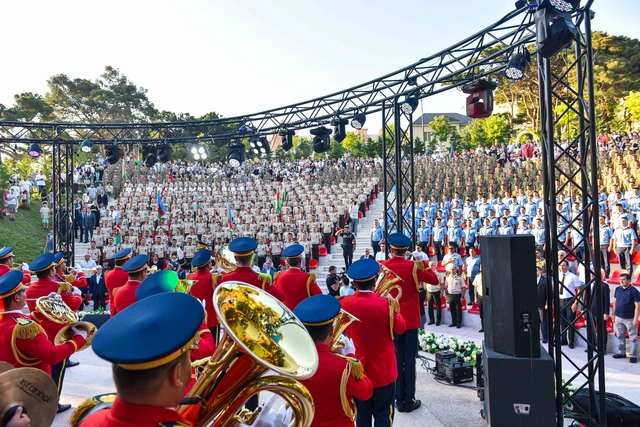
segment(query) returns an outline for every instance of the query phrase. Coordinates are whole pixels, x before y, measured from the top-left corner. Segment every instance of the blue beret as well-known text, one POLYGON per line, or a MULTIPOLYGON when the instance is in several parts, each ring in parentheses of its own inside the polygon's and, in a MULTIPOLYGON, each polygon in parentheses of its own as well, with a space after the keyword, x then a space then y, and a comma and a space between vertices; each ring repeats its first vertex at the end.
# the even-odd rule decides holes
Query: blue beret
POLYGON ((136 291, 136 299, 139 301, 150 296, 162 293, 169 293, 174 291, 178 284, 179 278, 177 273, 171 270, 161 270, 147 277, 138 287, 136 291))
POLYGON ((12 250, 12 247, 5 247, 0 249, 0 259, 3 259, 14 256, 13 255, 12 250))
POLYGON ((351 264, 347 272, 348 276, 355 281, 366 281, 374 278, 377 274, 379 270, 379 266, 378 262, 373 259, 363 259, 355 261, 351 264))
POLYGON ((62 252, 57 252, 54 256, 54 261, 56 266, 60 265, 63 261, 64 263, 64 253, 62 252))
POLYGON ((190 350, 199 329, 204 319, 204 310, 199 301, 190 295, 181 293, 164 293, 148 297, 135 303, 107 321, 96 333, 92 343, 93 350, 101 358, 128 370, 146 370, 155 368, 171 362, 190 350))
POLYGON ((149 258, 147 254, 141 254, 143 255, 138 255, 132 258, 125 263, 122 268, 125 271, 130 274, 139 272, 140 271, 147 267, 147 265, 149 258))
POLYGON ((54 264, 54 255, 50 253, 46 253, 37 257, 30 265, 30 269, 35 272, 43 271, 55 265, 54 264))
POLYGON ((112 256, 112 259, 116 260, 120 260, 128 258, 132 257, 131 256, 131 250, 130 248, 126 248, 116 253, 112 256))
POLYGON ((389 235, 387 239, 388 242, 392 248, 409 248, 412 244, 411 239, 403 234, 399 233, 394 233, 389 235))
POLYGON ((202 249, 195 253, 195 254, 192 259, 191 264, 193 267, 201 267, 205 265, 206 263, 210 261, 211 257, 211 252, 207 249, 202 249))
POLYGON ((19 270, 13 270, 6 273, 0 277, 0 298, 8 297, 17 293, 28 288, 21 283, 23 278, 23 272, 19 270))
POLYGON ((335 317, 339 314, 341 307, 339 302, 335 297, 328 295, 317 295, 305 299, 296 306, 294 310, 294 313, 303 324, 310 326, 321 326, 331 323, 335 317))
POLYGON ((252 253, 257 247, 257 243, 254 239, 247 237, 239 237, 230 242, 228 247, 230 251, 237 255, 248 255, 252 253))
POLYGON ((303 245, 298 244, 294 244, 286 248, 282 251, 282 256, 285 257, 295 257, 299 256, 303 253, 304 249, 303 245))

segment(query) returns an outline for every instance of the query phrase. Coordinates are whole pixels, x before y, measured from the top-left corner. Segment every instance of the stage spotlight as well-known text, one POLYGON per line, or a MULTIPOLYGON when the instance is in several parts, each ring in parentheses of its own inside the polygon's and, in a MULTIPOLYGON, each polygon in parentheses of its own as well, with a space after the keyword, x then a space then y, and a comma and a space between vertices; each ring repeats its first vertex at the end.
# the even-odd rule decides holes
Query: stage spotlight
POLYGON ((295 135, 295 131, 291 130, 283 130, 278 133, 281 138, 281 143, 282 149, 286 152, 288 152, 292 147, 293 149, 293 136, 295 135))
POLYGON ((36 158, 40 156, 42 152, 42 150, 38 143, 33 143, 28 150, 28 155, 34 158, 36 158))
POLYGON ((570 13, 579 8, 580 0, 549 0, 549 4, 552 8, 558 12, 565 13, 570 13))
POLYGON ((263 136, 256 136, 250 139, 250 145, 255 155, 262 155, 269 154, 271 151, 267 138, 263 136))
POLYGON ((230 143, 228 147, 228 152, 227 159, 230 166, 237 168, 241 166, 245 161, 246 156, 244 144, 240 141, 236 141, 230 143))
POLYGON ((206 151, 204 154, 203 152, 200 156, 202 160, 206 160, 207 158, 208 157, 206 151))
POLYGON ((157 162, 157 160, 156 147, 152 145, 145 145, 143 148, 143 158, 145 165, 149 168, 153 167, 157 162))
POLYGON ((198 148, 198 152, 201 156, 204 152, 205 154, 205 148, 201 146, 198 148))
POLYGON ((414 112, 418 105, 418 100, 417 95, 419 94, 414 91, 410 93, 406 96, 405 100, 401 105, 401 109, 406 115, 410 115, 414 112))
POLYGON ((507 78, 511 80, 520 80, 524 77, 527 68, 531 61, 530 52, 525 48, 523 53, 518 53, 511 58, 508 63, 504 73, 507 78))
MULTIPOLYGON (((549 0, 545 0, 540 5, 535 17, 537 41, 536 48, 542 57, 547 58, 551 58, 562 50, 570 46, 577 33, 577 29, 572 21, 570 12, 560 12, 549 0)), ((558 7, 562 8, 558 2, 555 2, 558 7)), ((572 1, 568 3, 574 4, 572 1)))
POLYGON ((169 144, 165 143, 158 146, 158 148, 157 157, 160 162, 165 163, 169 162, 171 159, 172 146, 169 144))
POLYGON ((121 150, 120 148, 117 144, 113 143, 107 147, 106 150, 106 160, 111 166, 119 161, 121 154, 121 150))
POLYGON ((366 115, 363 113, 359 113, 355 115, 351 121, 351 127, 352 127, 357 130, 361 130, 363 127, 366 121, 366 115))
POLYGON ((190 151, 191 151, 192 155, 196 155, 198 154, 198 150, 197 147, 192 147, 190 151))
POLYGON ((332 120, 331 124, 334 128, 333 132, 334 136, 333 135, 334 140, 340 143, 346 138, 346 132, 345 127, 349 120, 337 117, 332 120))
POLYGON ((329 151, 330 147, 330 137, 332 130, 321 126, 310 131, 311 134, 314 135, 313 144, 313 148, 315 153, 321 153, 329 151))
POLYGON ((92 149, 93 144, 87 139, 85 139, 80 146, 80 150, 85 153, 89 153, 93 150, 92 149))

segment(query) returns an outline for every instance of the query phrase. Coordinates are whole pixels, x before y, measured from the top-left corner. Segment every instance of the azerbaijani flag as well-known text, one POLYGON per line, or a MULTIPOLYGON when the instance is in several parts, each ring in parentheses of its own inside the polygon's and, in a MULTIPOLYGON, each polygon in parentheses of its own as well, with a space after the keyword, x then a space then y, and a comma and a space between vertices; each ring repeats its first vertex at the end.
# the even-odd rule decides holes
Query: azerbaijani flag
POLYGON ((166 213, 166 209, 163 203, 160 190, 159 189, 157 194, 158 214, 158 219, 162 218, 166 213))
POLYGON ((137 156, 137 154, 136 156, 135 154, 131 156, 135 163, 137 167, 141 166, 141 164, 137 156))
POLYGON ((227 211, 228 223, 229 229, 233 230, 233 221, 232 214, 229 201, 228 203, 227 201, 227 211))
POLYGON ((286 190, 282 189, 281 191, 279 188, 276 197, 276 201, 275 206, 277 215, 278 214, 280 214, 281 208, 284 203, 285 198, 286 194, 286 190))
POLYGON ((455 145, 453 141, 451 141, 450 146, 450 151, 449 155, 451 159, 452 158, 455 150, 455 145))
POLYGON ((115 231, 116 231, 115 246, 117 246, 121 244, 122 238, 121 231, 120 231, 122 219, 118 218, 118 222, 117 220, 115 231))

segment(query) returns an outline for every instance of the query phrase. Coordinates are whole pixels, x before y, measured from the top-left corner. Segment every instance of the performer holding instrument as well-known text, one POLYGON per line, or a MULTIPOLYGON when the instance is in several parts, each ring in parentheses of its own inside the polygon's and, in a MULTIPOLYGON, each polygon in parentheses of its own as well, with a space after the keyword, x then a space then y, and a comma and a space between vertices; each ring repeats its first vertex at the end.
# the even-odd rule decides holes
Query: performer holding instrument
POLYGON ((302 254, 304 251, 304 247, 298 244, 294 244, 284 249, 282 253, 282 257, 286 257, 289 269, 283 273, 276 272, 273 286, 280 290, 284 297, 283 303, 292 311, 302 300, 314 295, 321 295, 323 291, 317 286, 315 275, 303 272, 300 268, 302 254))
POLYGON ((187 279, 195 282, 190 289, 190 294, 202 302, 205 308, 206 316, 205 321, 217 346, 219 341, 220 333, 219 321, 215 312, 213 301, 213 294, 216 287, 221 276, 220 274, 211 272, 211 252, 207 249, 201 249, 196 252, 191 262, 192 267, 197 271, 187 276, 187 279))
POLYGON ((128 274, 122 268, 125 263, 131 258, 131 249, 127 248, 116 253, 111 257, 114 261, 115 267, 110 271, 105 274, 105 282, 108 292, 108 296, 110 303, 110 313, 112 317, 114 314, 113 293, 114 289, 124 286, 128 280, 128 274))
POLYGON ((5 247, 0 249, 0 276, 2 276, 8 272, 12 270, 19 270, 23 271, 22 283, 28 286, 31 282, 31 275, 29 270, 29 266, 23 262, 19 268, 13 268, 13 256, 12 247, 5 247))
POLYGON ((112 293, 112 299, 111 303, 112 313, 112 317, 136 302, 136 292, 139 285, 148 276, 148 265, 149 257, 146 255, 138 255, 130 259, 124 264, 122 268, 128 275, 128 280, 125 285, 119 288, 115 288, 112 293))

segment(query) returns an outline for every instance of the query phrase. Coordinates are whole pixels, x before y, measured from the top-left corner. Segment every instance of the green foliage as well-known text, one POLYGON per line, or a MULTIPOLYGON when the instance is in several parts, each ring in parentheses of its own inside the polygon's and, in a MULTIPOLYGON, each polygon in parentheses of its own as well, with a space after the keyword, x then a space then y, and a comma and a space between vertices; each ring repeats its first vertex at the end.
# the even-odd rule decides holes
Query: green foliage
POLYGON ((558 123, 563 126, 557 127, 558 134, 558 138, 565 139, 573 139, 577 134, 579 125, 576 112, 568 107, 564 104, 559 104, 561 105, 556 106, 554 112, 558 118, 558 123))
POLYGON ((511 124, 509 120, 502 115, 492 115, 482 120, 482 126, 488 142, 496 141, 500 143, 505 143, 511 135, 511 124))
POLYGON ((339 143, 332 139, 330 145, 330 149, 328 153, 328 157, 331 159, 337 159, 342 158, 346 151, 347 151, 343 145, 343 143, 339 143))
MULTIPOLYGON (((38 256, 43 253, 46 245, 47 232, 43 230, 39 210, 41 206, 40 198, 31 200, 30 208, 25 208, 20 205, 17 213, 15 222, 10 222, 8 217, 4 216, 0 217, 0 247, 7 246, 13 246, 13 252, 15 255, 14 262, 19 264, 23 262, 30 263, 38 256)), ((2 176, 2 166, 0 166, 0 179, 2 176)), ((50 217, 50 227, 53 220, 50 217)))
POLYGON ((383 157, 382 146, 382 139, 380 138, 373 139, 368 137, 365 147, 365 151, 366 157, 373 158, 377 156, 383 157))
POLYGON ((365 146, 359 134, 352 132, 348 132, 345 139, 341 142, 344 149, 350 153, 354 157, 363 157, 365 154, 365 146))
POLYGON ((633 122, 637 122, 640 121, 640 92, 632 91, 629 95, 624 98, 624 103, 623 105, 628 125, 629 123, 629 128, 631 128, 633 122))
POLYGON ((310 139, 305 137, 293 136, 293 146, 294 146, 292 150, 294 159, 299 159, 308 158, 312 155, 313 151, 312 143, 310 139))
POLYGON ((462 131, 462 140, 464 144, 470 148, 485 147, 490 146, 490 144, 486 134, 482 119, 473 119, 462 131))
POLYGON ((438 142, 442 143, 448 141, 450 137, 454 132, 454 130, 449 119, 442 115, 440 116, 436 116, 428 125, 433 131, 433 137, 431 142, 428 146, 433 150, 431 151, 435 150, 436 144, 438 142))
POLYGON ((47 121, 52 119, 53 107, 44 100, 42 96, 31 92, 28 92, 14 95, 14 106, 10 108, 4 108, 4 106, 0 105, 0 119, 10 121, 47 121))
POLYGON ((426 150, 425 144, 419 137, 415 137, 417 138, 414 138, 414 153, 417 154, 424 154, 426 150))

